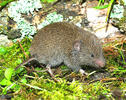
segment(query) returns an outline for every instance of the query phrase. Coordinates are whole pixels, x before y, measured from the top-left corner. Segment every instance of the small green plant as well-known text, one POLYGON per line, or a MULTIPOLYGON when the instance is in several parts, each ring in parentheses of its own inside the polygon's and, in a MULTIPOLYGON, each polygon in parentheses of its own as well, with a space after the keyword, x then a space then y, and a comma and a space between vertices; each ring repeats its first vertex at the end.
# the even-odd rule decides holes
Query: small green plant
POLYGON ((55 0, 40 0, 43 2, 51 3, 57 1, 55 0))
POLYGON ((1 46, 0 49, 0 55, 3 55, 7 53, 7 49, 1 46))
POLYGON ((1 7, 5 6, 9 3, 15 0, 0 0, 1 3, 0 4, 1 7))
POLYGON ((12 68, 8 68, 5 70, 4 77, 0 83, 0 85, 4 86, 4 88, 2 90, 2 94, 6 94, 8 90, 12 89, 17 91, 18 90, 20 89, 20 86, 15 83, 17 82, 12 82, 11 78, 12 80, 12 74, 14 74, 14 69, 12 68))
POLYGON ((116 76, 116 77, 123 77, 126 74, 126 69, 124 65, 126 65, 125 57, 122 50, 121 49, 118 49, 118 52, 119 52, 119 56, 117 60, 118 62, 117 64, 115 63, 117 65, 118 64, 117 68, 115 69, 112 74, 113 76, 116 76), (119 65, 118 63, 120 63, 119 65))
POLYGON ((105 3, 105 0, 99 0, 98 6, 97 6, 93 8, 100 9, 108 8, 106 20, 106 22, 109 21, 110 14, 112 9, 113 3, 114 5, 115 0, 110 0, 109 3, 110 4, 103 5, 101 5, 105 3))
MULTIPOLYGON (((23 67, 22 69, 22 67, 17 70, 14 70, 16 66, 20 64, 24 58, 25 59, 26 59, 24 54, 23 53, 23 52, 18 42, 15 43, 11 46, 10 47, 0 46, 0 65, 1 63, 0 68, 0 85, 2 89, 2 92, 0 94, 5 94, 9 91, 11 91, 15 92, 20 90, 21 84, 25 84, 27 81, 25 76, 23 75, 26 74, 26 70, 25 72, 23 67), (19 74, 20 72, 20 76, 19 74)), ((26 37, 19 43, 21 44, 23 48, 27 55, 28 53, 29 55, 28 49, 30 45, 31 41, 32 40, 27 37, 26 37)))
POLYGON ((104 5, 105 1, 106 0, 99 0, 99 2, 97 6, 93 8, 100 9, 102 9, 110 7, 109 6, 109 4, 104 5))

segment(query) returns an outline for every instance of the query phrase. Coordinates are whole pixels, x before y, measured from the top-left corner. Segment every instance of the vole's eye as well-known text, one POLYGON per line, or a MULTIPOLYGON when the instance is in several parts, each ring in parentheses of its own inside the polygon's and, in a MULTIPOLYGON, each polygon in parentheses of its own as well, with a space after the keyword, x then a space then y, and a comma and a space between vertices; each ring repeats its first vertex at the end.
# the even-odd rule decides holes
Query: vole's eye
POLYGON ((94 54, 91 54, 91 57, 94 57, 94 54))

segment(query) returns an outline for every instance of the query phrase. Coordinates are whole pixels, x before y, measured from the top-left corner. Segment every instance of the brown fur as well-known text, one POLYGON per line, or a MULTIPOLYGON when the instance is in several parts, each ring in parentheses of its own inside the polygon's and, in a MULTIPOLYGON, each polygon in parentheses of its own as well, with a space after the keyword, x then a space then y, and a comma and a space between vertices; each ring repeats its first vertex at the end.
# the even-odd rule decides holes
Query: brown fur
POLYGON ((99 40, 95 35, 88 32, 80 28, 75 25, 64 22, 58 22, 56 23, 55 23, 48 25, 40 30, 38 32, 35 36, 33 40, 31 45, 30 52, 32 56, 34 55, 37 60, 41 63, 46 64, 50 64, 51 66, 55 66, 60 64, 63 63, 75 71, 79 71, 81 65, 88 65, 96 67, 102 67, 105 65, 105 61, 102 53, 102 49, 99 40), (96 60, 101 61, 103 64, 103 66, 98 66, 100 65, 96 64, 96 60), (95 57, 90 57, 93 56, 95 57))

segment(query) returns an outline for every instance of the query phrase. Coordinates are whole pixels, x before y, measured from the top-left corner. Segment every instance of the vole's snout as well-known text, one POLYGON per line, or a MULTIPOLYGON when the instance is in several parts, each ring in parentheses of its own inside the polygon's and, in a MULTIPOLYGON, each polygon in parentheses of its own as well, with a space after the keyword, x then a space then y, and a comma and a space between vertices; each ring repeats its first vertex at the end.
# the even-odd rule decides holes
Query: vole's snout
POLYGON ((105 61, 98 59, 96 59, 95 62, 98 66, 102 68, 103 67, 105 66, 105 61))

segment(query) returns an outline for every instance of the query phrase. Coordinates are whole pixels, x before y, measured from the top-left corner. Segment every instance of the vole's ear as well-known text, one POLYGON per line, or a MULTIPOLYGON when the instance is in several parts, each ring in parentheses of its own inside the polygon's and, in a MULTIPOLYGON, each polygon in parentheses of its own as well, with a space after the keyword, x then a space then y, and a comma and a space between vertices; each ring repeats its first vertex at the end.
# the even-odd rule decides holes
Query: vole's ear
POLYGON ((76 40, 74 44, 74 48, 76 51, 80 51, 81 43, 81 42, 82 41, 78 40, 77 41, 76 40))

